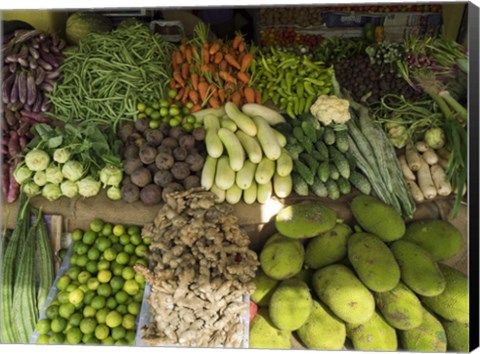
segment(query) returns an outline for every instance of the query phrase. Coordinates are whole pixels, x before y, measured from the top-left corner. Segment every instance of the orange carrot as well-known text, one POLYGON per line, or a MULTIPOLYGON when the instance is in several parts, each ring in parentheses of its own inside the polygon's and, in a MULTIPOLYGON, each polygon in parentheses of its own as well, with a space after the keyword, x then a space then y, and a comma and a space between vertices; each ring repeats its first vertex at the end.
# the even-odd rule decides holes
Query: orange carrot
POLYGON ((200 97, 201 100, 204 101, 208 94, 208 90, 209 86, 208 83, 204 82, 200 82, 198 85, 198 90, 200 97))
POLYGON ((207 72, 211 71, 210 70, 210 68, 207 64, 203 64, 200 68, 200 69, 202 73, 207 72))
POLYGON ((261 92, 259 90, 255 90, 255 103, 260 104, 262 104, 262 99, 261 92))
POLYGON ((176 63, 180 65, 181 64, 183 63, 183 58, 181 53, 179 52, 181 51, 177 51, 175 52, 176 54, 176 63))
POLYGON ((241 81, 248 84, 250 80, 250 77, 244 72, 238 72, 237 74, 237 78, 241 81))
POLYGON ((190 80, 192 84, 194 90, 197 91, 198 89, 199 77, 197 73, 191 73, 190 78, 190 80))
POLYGON ((219 108, 220 106, 220 104, 217 98, 212 96, 209 100, 208 102, 211 107, 214 108, 219 108))
POLYGON ((231 96, 231 101, 239 108, 240 108, 242 99, 240 93, 237 91, 235 91, 231 96))
POLYGON ((232 42, 232 46, 231 47, 235 50, 237 50, 241 42, 242 44, 243 40, 243 36, 239 34, 237 34, 234 38, 232 42))
POLYGON ((244 92, 245 99, 247 103, 254 103, 255 101, 255 92, 253 88, 251 87, 245 87, 244 92))
POLYGON ((179 101, 183 96, 185 89, 183 88, 181 88, 178 92, 175 98, 176 101, 179 101))
POLYGON ((225 81, 227 82, 236 83, 236 79, 227 72, 223 71, 220 71, 219 74, 220 78, 225 81))
POLYGON ((189 71, 189 67, 188 63, 183 63, 182 68, 182 78, 185 80, 187 80, 189 71))
POLYGON ((189 97, 192 103, 194 104, 198 104, 200 99, 198 92, 197 92, 193 90, 192 89, 189 93, 189 97))
POLYGON ((210 95, 213 91, 213 97, 218 97, 218 94, 216 86, 212 84, 210 84, 209 87, 209 93, 210 95))
POLYGON ((204 64, 208 64, 210 59, 209 52, 208 42, 205 42, 203 46, 202 55, 203 62, 204 64))
POLYGON ((224 60, 222 60, 219 65, 219 70, 222 71, 226 71, 228 67, 228 63, 224 60))
POLYGON ((225 90, 228 91, 232 92, 235 91, 235 84, 231 82, 227 82, 224 87, 225 87, 225 90))
POLYGON ((214 42, 210 47, 209 52, 210 55, 214 55, 215 54, 220 50, 221 46, 222 45, 218 42, 214 42))
POLYGON ((187 47, 185 51, 185 57, 187 61, 188 64, 191 64, 192 63, 192 59, 193 55, 191 47, 187 47))
POLYGON ((246 48, 245 47, 245 43, 242 41, 239 45, 238 49, 240 52, 244 52, 246 48))
POLYGON ((221 62, 223 58, 223 54, 221 52, 217 52, 215 55, 214 59, 214 63, 218 65, 221 62))
POLYGON ((241 66, 240 70, 241 72, 245 72, 249 67, 253 59, 253 55, 249 53, 246 53, 243 57, 242 61, 241 62, 241 66))
POLYGON ((184 105, 186 102, 187 98, 189 98, 189 94, 190 90, 189 86, 186 86, 182 97, 181 101, 184 105))
POLYGON ((185 56, 186 50, 186 46, 183 44, 182 43, 179 47, 179 49, 183 56, 185 56))
POLYGON ((190 110, 191 114, 192 113, 202 110, 202 107, 198 104, 197 104, 193 106, 192 107, 190 110))
POLYGON ((177 70, 173 72, 173 78, 183 87, 185 86, 185 82, 182 76, 182 75, 179 70, 177 70))
POLYGON ((224 103, 225 101, 225 90, 224 88, 220 88, 219 90, 218 88, 218 96, 219 98, 221 103, 224 103))
POLYGON ((229 54, 226 54, 224 57, 227 63, 236 68, 236 69, 240 69, 240 65, 233 55, 229 54))
POLYGON ((176 84, 175 80, 172 78, 169 82, 169 87, 171 88, 175 88, 175 84, 176 84))

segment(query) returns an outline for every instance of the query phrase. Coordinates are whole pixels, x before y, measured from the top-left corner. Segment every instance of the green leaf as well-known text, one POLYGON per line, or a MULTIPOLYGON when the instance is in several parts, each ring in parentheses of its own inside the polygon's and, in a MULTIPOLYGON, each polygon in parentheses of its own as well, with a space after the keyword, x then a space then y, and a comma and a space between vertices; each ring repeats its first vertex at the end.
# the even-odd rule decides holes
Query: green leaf
POLYGON ((63 140, 63 136, 61 135, 59 136, 53 137, 49 139, 47 144, 48 148, 49 148, 53 149, 58 147, 62 144, 63 140))

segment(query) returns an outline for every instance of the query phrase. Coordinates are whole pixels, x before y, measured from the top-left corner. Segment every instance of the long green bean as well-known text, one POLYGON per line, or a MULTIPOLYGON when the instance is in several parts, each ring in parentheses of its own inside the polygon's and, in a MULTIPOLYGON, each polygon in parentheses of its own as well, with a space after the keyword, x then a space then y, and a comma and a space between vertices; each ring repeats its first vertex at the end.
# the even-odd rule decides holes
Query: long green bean
POLYGON ((54 110, 51 114, 54 118, 66 122, 78 120, 88 123, 93 122, 102 122, 116 128, 122 120, 131 119, 136 115, 136 102, 147 101, 151 97, 164 97, 171 74, 170 58, 175 46, 163 40, 156 34, 150 32, 148 28, 142 25, 134 25, 130 27, 115 30, 110 33, 93 33, 89 35, 76 46, 65 51, 66 58, 59 70, 63 73, 63 81, 55 85, 50 97, 54 110))

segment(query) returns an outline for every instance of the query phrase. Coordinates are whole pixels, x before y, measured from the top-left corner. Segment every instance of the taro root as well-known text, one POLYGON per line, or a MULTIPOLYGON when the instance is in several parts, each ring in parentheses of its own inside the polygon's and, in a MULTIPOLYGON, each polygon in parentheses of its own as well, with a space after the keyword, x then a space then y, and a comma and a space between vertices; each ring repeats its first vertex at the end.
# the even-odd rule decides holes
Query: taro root
POLYGON ((133 159, 138 158, 139 150, 139 148, 135 145, 129 145, 125 147, 123 154, 125 160, 129 160, 133 159))
POLYGON ((205 134, 205 129, 201 128, 195 128, 192 132, 192 134, 195 140, 199 141, 203 141, 205 138, 206 132, 205 134))
POLYGON ((145 166, 150 172, 153 177, 159 170, 158 167, 156 167, 155 163, 150 163, 152 164, 149 164, 145 166))
POLYGON ((148 144, 155 147, 161 144, 161 143, 164 138, 164 134, 158 129, 153 129, 149 128, 145 130, 144 135, 146 140, 148 144))
POLYGON ((175 162, 171 169, 171 172, 174 178, 178 180, 183 180, 189 176, 190 174, 190 167, 187 163, 183 162, 175 162))
POLYGON ((124 175, 122 181, 122 185, 132 184, 130 176, 126 175, 124 175))
POLYGON ((171 128, 169 132, 169 136, 176 139, 177 140, 182 136, 186 134, 183 128, 179 126, 173 128, 171 128))
POLYGON ((199 154, 192 154, 188 155, 185 161, 189 166, 190 170, 194 172, 201 170, 204 164, 204 158, 199 154))
POLYGON ((184 188, 181 184, 174 182, 172 182, 165 187, 162 192, 162 197, 163 201, 166 201, 167 199, 167 195, 174 192, 183 191, 184 189, 184 188))
POLYGON ((139 155, 140 160, 145 164, 149 164, 154 163, 157 154, 157 150, 153 147, 148 145, 147 143, 140 148, 139 155))
POLYGON ((140 192, 140 198, 142 202, 146 205, 154 205, 160 203, 162 200, 162 190, 158 185, 154 184, 149 184, 143 188, 140 192))
POLYGON ((200 180, 199 176, 193 175, 191 175, 184 179, 183 184, 185 190, 188 190, 195 187, 200 187, 200 180))
POLYGON ((173 153, 173 149, 171 147, 167 146, 166 146, 161 145, 157 147, 157 152, 160 153, 166 153, 170 155, 174 154, 173 153))
POLYGON ((137 130, 138 131, 142 133, 149 127, 148 120, 145 118, 139 118, 135 123, 135 127, 137 130))
POLYGON ((167 170, 171 169, 174 164, 174 159, 172 155, 167 153, 158 153, 155 159, 155 163, 156 167, 160 170, 167 170))
POLYGON ((183 147, 179 146, 180 147, 176 147, 173 151, 173 156, 176 161, 184 161, 186 158, 188 154, 188 150, 183 147))
POLYGON ((120 139, 125 143, 126 143, 128 139, 131 135, 135 133, 136 129, 134 124, 131 122, 127 122, 129 123, 124 123, 120 129, 119 132, 120 139))
POLYGON ((178 146, 178 140, 172 137, 167 137, 163 139, 162 144, 164 146, 168 146, 172 148, 174 148, 178 146))
POLYGON ((195 145, 195 140, 193 136, 191 135, 183 135, 179 140, 179 145, 184 148, 188 150, 192 149, 195 145))
POLYGON ((149 184, 152 180, 152 176, 150 172, 147 168, 143 167, 141 167, 133 171, 133 172, 130 176, 132 183, 138 186, 139 187, 143 187, 149 184))
POLYGON ((141 160, 137 157, 138 158, 128 159, 125 161, 124 162, 124 170, 126 174, 130 175, 137 169, 143 166, 143 164, 141 160))
POLYGON ((138 201, 140 198, 140 191, 139 187, 133 184, 129 183, 130 184, 126 184, 121 187, 121 192, 122 200, 123 200, 128 203, 132 203, 138 201))
POLYGON ((163 136, 168 136, 170 129, 170 125, 168 121, 165 121, 161 123, 158 129, 165 135, 163 136))
POLYGON ((154 174, 154 178, 153 179, 154 183, 161 187, 165 187, 174 180, 172 173, 168 170, 160 170, 154 174))

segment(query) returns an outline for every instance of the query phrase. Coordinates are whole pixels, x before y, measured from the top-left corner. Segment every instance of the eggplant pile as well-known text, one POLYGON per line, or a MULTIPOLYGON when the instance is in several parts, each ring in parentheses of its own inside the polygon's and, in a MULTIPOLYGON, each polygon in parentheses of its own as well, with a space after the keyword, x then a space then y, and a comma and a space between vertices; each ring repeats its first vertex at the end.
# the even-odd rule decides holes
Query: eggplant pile
POLYGON ((2 137, 1 152, 3 156, 2 175, 2 191, 8 203, 15 201, 18 195, 19 187, 13 177, 13 173, 20 160, 18 156, 33 137, 29 128, 36 123, 49 123, 50 119, 43 113, 53 109, 46 95, 53 90, 53 86, 60 76, 59 66, 63 62, 64 58, 62 51, 66 44, 58 35, 45 33, 37 30, 18 30, 11 34, 3 37, 2 56, 3 63, 2 74, 2 101, 3 105, 2 120, 2 137))

